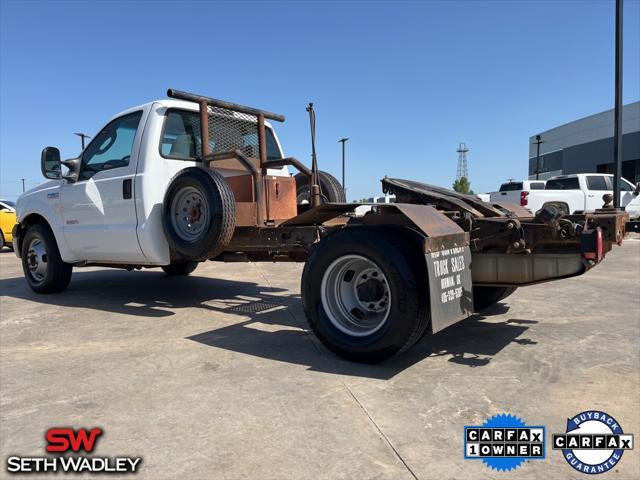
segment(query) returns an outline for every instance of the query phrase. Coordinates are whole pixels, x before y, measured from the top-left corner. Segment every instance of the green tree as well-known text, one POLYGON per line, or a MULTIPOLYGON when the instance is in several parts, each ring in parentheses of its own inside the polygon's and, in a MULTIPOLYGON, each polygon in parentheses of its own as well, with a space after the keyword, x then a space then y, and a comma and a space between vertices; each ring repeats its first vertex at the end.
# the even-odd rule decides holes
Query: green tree
POLYGON ((473 190, 471 190, 469 180, 465 177, 464 176, 459 179, 456 179, 453 184, 453 188, 456 192, 466 194, 474 194, 473 190))

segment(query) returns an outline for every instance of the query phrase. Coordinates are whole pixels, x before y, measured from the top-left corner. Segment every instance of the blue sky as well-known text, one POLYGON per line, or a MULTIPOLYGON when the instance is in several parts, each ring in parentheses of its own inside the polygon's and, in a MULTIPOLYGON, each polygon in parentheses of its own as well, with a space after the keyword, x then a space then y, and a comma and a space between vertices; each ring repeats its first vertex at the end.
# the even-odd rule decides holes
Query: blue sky
MULTIPOLYGON (((233 2, 229 3, 181 2, 0 2, 0 196, 13 199, 21 192, 20 178, 26 178, 27 188, 42 181, 39 170, 40 149, 48 145, 58 146, 67 159, 79 153, 79 140, 72 132, 95 133, 109 117, 128 107, 163 97, 168 86, 284 113, 288 120, 277 129, 286 154, 311 162, 306 102, 314 101, 317 113, 317 147, 320 167, 340 176, 340 137, 349 136, 347 178, 349 200, 380 193, 379 179, 386 175, 449 186, 455 178, 458 142, 469 144, 469 173, 475 192, 494 191, 505 178, 521 178, 527 175, 528 139, 531 134, 613 107, 614 1, 513 1, 337 2, 233 2)), ((640 1, 625 0, 624 103, 640 99, 640 1)))

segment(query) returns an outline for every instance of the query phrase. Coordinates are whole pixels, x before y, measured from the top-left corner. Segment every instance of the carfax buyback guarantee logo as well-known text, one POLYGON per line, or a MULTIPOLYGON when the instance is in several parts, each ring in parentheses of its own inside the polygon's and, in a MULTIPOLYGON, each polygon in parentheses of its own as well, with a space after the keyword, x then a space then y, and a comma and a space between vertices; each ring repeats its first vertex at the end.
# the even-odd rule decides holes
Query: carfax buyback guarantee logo
POLYGON ((599 474, 611 470, 620 460, 624 451, 633 449, 633 435, 624 433, 619 423, 607 413, 599 411, 584 411, 567 420, 566 433, 553 435, 553 449, 561 450, 566 461, 575 469, 583 473, 592 474, 599 474))
POLYGON ((465 459, 470 460, 479 459, 493 469, 500 471, 508 471, 519 467, 524 461, 533 459, 538 460, 545 458, 545 426, 528 426, 519 418, 509 414, 499 414, 489 418, 482 426, 464 426, 464 443, 465 459))

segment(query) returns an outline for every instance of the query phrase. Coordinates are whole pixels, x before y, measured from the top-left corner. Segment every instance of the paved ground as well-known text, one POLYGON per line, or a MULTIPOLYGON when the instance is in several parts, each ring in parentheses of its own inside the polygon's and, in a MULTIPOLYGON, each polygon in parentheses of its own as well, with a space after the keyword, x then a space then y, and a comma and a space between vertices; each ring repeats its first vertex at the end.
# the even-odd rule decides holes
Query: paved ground
MULTIPOLYGON (((42 455, 45 429, 58 425, 103 426, 106 432, 99 444, 99 455, 142 455, 142 478, 304 479, 308 478, 381 479, 506 478, 511 475, 494 473, 479 461, 463 461, 462 442, 463 425, 479 424, 495 413, 512 412, 531 424, 547 425, 549 434, 564 431, 566 418, 586 409, 604 410, 619 420, 626 431, 640 436, 640 242, 634 238, 608 256, 604 264, 583 277, 519 290, 501 305, 425 341, 401 357, 378 366, 363 366, 342 361, 325 350, 307 330, 299 298, 300 264, 205 264, 189 279, 172 279, 157 271, 130 272, 92 269, 77 270, 67 292, 53 296, 35 296, 25 285, 17 258, 7 251, 1 253, 0 401, 0 453, 4 465, 9 454, 42 455)), ((548 451, 548 460, 528 462, 515 474, 519 478, 579 478, 557 451, 548 451)), ((627 452, 609 478, 640 478, 640 451, 627 452)))

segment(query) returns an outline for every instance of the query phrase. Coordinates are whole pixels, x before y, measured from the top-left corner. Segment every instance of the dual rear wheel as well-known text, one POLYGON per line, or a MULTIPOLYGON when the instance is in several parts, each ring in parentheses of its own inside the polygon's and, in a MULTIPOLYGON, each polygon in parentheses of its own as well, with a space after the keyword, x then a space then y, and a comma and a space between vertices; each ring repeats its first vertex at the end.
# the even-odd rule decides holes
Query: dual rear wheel
MULTIPOLYGON (((314 247, 303 271, 301 288, 304 310, 310 326, 316 335, 329 350, 348 360, 366 363, 376 363, 406 351, 430 330, 429 288, 425 262, 421 246, 406 230, 400 228, 348 227, 328 236, 314 247)), ((480 311, 500 301, 515 291, 516 287, 474 287, 474 311, 480 311)))
POLYGON ((327 348, 346 359, 359 362, 372 363, 379 362, 402 352, 414 345, 428 328, 430 321, 426 273, 420 245, 400 230, 386 228, 350 227, 334 233, 315 246, 303 271, 301 288, 304 309, 311 328, 327 348))

